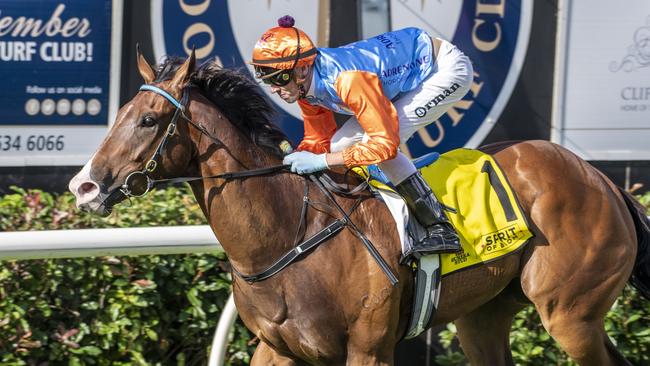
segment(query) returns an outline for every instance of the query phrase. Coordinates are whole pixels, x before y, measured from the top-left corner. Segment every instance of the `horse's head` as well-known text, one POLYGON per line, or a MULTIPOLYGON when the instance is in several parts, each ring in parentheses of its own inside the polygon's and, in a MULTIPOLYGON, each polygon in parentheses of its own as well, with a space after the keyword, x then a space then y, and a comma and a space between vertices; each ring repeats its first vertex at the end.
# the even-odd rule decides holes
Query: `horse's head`
POLYGON ((77 205, 80 209, 106 216, 110 213, 112 206, 127 197, 143 195, 150 189, 150 180, 155 178, 176 176, 186 169, 193 155, 192 146, 186 124, 177 123, 183 118, 183 99, 185 88, 195 68, 195 52, 174 72, 167 72, 168 77, 156 77, 156 73, 138 50, 137 54, 138 68, 145 83, 138 94, 118 111, 115 122, 99 148, 90 160, 83 168, 69 183, 69 188, 76 197, 77 205))

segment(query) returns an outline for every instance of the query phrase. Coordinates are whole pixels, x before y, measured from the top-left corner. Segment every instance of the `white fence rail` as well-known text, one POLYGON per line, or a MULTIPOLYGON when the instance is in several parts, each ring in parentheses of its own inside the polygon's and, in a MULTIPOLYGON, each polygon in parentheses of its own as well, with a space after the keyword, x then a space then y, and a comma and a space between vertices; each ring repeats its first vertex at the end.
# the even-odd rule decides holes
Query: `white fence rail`
MULTIPOLYGON (((222 249, 208 225, 204 226, 183 226, 107 229, 58 230, 46 231, 0 232, 0 260, 16 260, 128 255, 152 255, 214 252, 222 249)), ((230 331, 237 317, 237 312, 231 295, 223 310, 215 333, 208 365, 213 366, 223 365, 230 331)))

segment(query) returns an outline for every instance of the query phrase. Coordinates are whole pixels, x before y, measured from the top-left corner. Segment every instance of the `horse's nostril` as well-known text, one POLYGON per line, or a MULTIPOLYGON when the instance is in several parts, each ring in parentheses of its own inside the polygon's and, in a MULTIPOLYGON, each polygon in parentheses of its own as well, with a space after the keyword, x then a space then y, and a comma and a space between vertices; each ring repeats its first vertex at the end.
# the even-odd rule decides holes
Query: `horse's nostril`
POLYGON ((78 191, 81 197, 82 196, 89 194, 98 189, 97 185, 91 182, 84 182, 79 186, 78 191))

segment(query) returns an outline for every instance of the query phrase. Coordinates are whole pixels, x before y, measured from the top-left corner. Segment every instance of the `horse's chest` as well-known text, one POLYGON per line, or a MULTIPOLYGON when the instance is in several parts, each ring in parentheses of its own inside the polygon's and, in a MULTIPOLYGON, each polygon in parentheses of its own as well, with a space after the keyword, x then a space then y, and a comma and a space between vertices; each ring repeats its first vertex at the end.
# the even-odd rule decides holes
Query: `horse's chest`
POLYGON ((292 320, 288 319, 282 325, 265 323, 258 331, 258 337, 263 340, 273 348, 282 352, 292 354, 305 361, 320 363, 333 360, 344 353, 344 347, 340 337, 336 336, 336 332, 318 327, 303 326, 301 321, 292 320))
POLYGON ((246 296, 250 294, 240 295, 242 306, 238 306, 242 319, 249 329, 253 330, 260 339, 274 346, 275 348, 282 349, 286 348, 286 342, 283 330, 289 326, 288 319, 288 306, 283 297, 276 294, 261 294, 259 293, 254 296, 246 296))
MULTIPOLYGON (((339 329, 343 329, 332 319, 325 319, 328 315, 323 310, 324 306, 313 306, 296 299, 288 305, 284 297, 272 296, 262 296, 258 294, 241 313, 242 318, 248 327, 254 331, 257 337, 278 351, 293 354, 305 360, 318 360, 329 359, 344 352, 342 338, 339 329)), ((337 314, 337 312, 330 312, 330 314, 337 314)))

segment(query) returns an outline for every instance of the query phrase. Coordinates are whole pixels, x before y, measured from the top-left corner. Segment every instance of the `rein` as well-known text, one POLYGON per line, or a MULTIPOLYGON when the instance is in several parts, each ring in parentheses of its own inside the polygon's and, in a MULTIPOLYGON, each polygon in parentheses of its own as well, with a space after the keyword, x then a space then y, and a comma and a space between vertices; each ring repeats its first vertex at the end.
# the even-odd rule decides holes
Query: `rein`
MULTIPOLYGON (((323 193, 342 216, 309 238, 299 243, 304 234, 306 217, 308 207, 315 204, 309 200, 309 187, 306 179, 300 221, 294 242, 294 247, 263 271, 250 275, 243 274, 233 267, 233 272, 239 277, 250 284, 264 280, 276 274, 292 263, 299 257, 335 235, 346 226, 360 239, 385 274, 393 286, 398 283, 398 279, 381 255, 367 237, 353 222, 349 216, 359 204, 363 197, 359 197, 348 213, 341 207, 333 196, 332 192, 346 196, 356 196, 362 191, 368 188, 368 182, 364 181, 352 189, 347 189, 335 182, 325 174, 309 175, 309 177, 323 193)), ((109 206, 124 198, 141 197, 160 184, 171 184, 209 179, 221 179, 230 180, 269 175, 277 173, 290 173, 290 165, 279 165, 263 168, 232 172, 227 172, 210 176, 166 178, 155 180, 150 177, 158 165, 158 160, 161 156, 167 144, 168 138, 174 135, 177 129, 177 121, 181 117, 218 145, 225 146, 219 139, 212 136, 206 131, 204 127, 196 123, 185 114, 185 106, 189 98, 188 88, 184 88, 181 101, 176 100, 171 94, 156 86, 145 84, 140 87, 139 91, 151 91, 167 99, 176 109, 164 136, 152 156, 141 170, 130 173, 121 186, 113 190, 102 203, 109 206), (147 185, 141 192, 136 191, 138 181, 147 185)))

